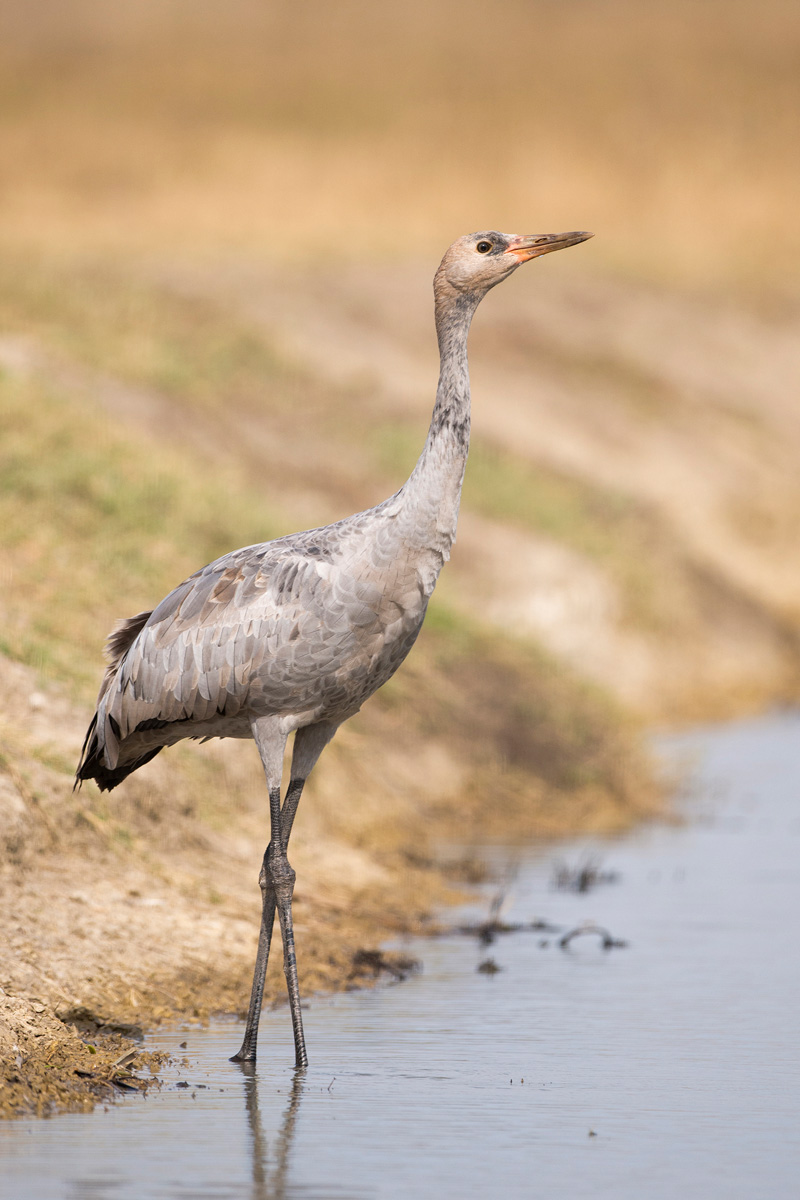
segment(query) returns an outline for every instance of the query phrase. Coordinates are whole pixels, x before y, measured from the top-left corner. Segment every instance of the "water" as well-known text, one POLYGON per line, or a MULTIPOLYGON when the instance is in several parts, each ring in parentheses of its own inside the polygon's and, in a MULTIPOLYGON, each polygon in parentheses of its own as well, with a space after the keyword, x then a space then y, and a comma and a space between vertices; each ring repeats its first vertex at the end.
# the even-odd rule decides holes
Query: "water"
POLYGON ((792 715, 692 733, 663 743, 668 754, 695 761, 687 824, 652 827, 593 848, 620 879, 582 895, 552 890, 553 861, 579 859, 581 848, 570 842, 523 859, 504 917, 528 921, 540 916, 567 928, 592 918, 630 945, 603 952, 596 937, 583 936, 561 951, 552 936, 528 932, 501 937, 488 950, 460 936, 411 944, 425 972, 398 986, 312 1001, 305 1018, 313 1065, 303 1077, 288 1069, 292 1039, 286 1010, 266 1015, 261 1029, 261 1062, 252 1076, 226 1059, 240 1045, 241 1029, 232 1022, 159 1036, 155 1043, 189 1057, 189 1064, 169 1072, 164 1089, 97 1113, 14 1123, 0 1130, 0 1197, 9 1200, 355 1200, 374 1198, 550 1197, 672 1200, 677 1195, 729 1200, 796 1196, 800 1171, 797 1011, 800 965, 796 935, 800 880, 800 717, 792 715), (492 976, 475 970, 488 953, 503 970, 492 976))

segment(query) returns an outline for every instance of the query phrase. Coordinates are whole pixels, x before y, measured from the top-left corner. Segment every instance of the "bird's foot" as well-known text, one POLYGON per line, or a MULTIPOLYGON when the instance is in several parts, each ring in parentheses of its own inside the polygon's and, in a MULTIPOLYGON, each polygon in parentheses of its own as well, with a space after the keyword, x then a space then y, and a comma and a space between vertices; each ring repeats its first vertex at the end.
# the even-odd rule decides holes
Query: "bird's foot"
POLYGON ((243 1064, 252 1064, 256 1062, 256 1053, 255 1049, 246 1049, 244 1044, 237 1053, 229 1058, 229 1062, 235 1062, 243 1064))

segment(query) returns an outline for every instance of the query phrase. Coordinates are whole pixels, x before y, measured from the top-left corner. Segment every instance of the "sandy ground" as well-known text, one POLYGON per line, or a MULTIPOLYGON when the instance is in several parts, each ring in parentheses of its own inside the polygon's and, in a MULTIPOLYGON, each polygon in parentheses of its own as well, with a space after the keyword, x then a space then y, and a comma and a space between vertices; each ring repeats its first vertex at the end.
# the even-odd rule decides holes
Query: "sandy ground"
MULTIPOLYGON (((265 814, 233 814, 227 828, 214 830, 179 807, 165 813, 161 834, 146 817, 132 833, 113 815, 100 816, 87 795, 69 791, 62 760, 75 758, 85 715, 56 691, 38 692, 32 671, 2 659, 3 693, 21 698, 29 712, 23 731, 9 724, 7 698, 0 727, 4 768, 0 775, 0 814, 7 852, 0 874, 0 904, 7 917, 0 954, 0 1113, 86 1108, 136 1083, 114 1069, 114 1062, 136 1048, 128 1035, 170 1019, 202 1020, 211 1012, 243 1013, 247 1003, 260 909, 257 881, 265 814)), ((329 837, 322 851, 314 841, 313 827, 300 827, 292 857, 299 874, 295 910, 302 992, 360 986, 380 976, 387 959, 369 954, 391 933, 422 928, 432 905, 446 897, 447 885, 431 865, 399 867, 389 856, 384 867, 354 845, 329 837)), ((154 808, 172 787, 175 765, 165 761, 134 789, 134 807, 146 797, 154 808)), ((252 785, 260 768, 250 743, 216 749, 218 756, 232 759, 228 773, 252 785)), ((267 985, 266 1004, 284 1002, 279 938, 267 985)), ((287 1055, 291 1055, 291 1033, 287 1015, 287 1055)), ((147 1066, 148 1056, 138 1055, 136 1065, 147 1066)))

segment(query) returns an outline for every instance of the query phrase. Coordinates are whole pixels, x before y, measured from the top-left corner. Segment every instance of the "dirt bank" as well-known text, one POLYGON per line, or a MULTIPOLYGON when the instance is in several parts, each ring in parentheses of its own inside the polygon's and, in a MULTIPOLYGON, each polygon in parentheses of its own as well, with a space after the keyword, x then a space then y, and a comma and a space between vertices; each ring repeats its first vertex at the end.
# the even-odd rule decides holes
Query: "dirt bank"
MULTIPOLYGON (((109 797, 90 787, 73 794, 70 781, 87 714, 59 684, 43 682, 31 668, 0 657, 0 820, 5 848, 0 884, 5 936, 0 944, 0 1080, 0 1107, 5 1115, 90 1107, 138 1083, 119 1074, 119 1059, 137 1046, 126 1037, 126 1026, 147 1030, 166 1020, 203 1021, 211 1012, 243 1013, 248 998, 259 916, 257 873, 266 838, 267 814, 260 764, 251 742, 185 746, 163 755, 109 797)), ((528 834, 617 827, 651 811, 659 799, 650 774, 619 743, 618 754, 627 765, 613 789, 598 778, 563 790, 510 765, 492 784, 502 807, 483 813, 492 771, 469 759, 470 729, 453 716, 463 741, 460 762, 457 730, 420 733, 391 694, 341 734, 303 800, 290 853, 298 878, 294 906, 303 994, 366 985, 381 975, 380 961, 367 954, 392 934, 429 929, 432 909, 461 893, 457 889, 478 870, 469 857, 447 862, 432 847, 457 829, 466 842, 488 832, 507 837, 514 827, 528 834)), ((283 1003, 284 986, 279 948, 268 973, 266 1003, 283 1003)), ((408 672, 407 687, 433 683, 420 666, 408 672)), ((264 1049, 268 1054, 291 1055, 288 1013, 285 1044, 264 1049)), ((137 1053, 132 1066, 149 1079, 147 1057, 137 1053)), ((487 746, 502 731, 486 728, 487 746)), ((503 681, 498 678, 496 703, 501 709, 503 681)), ((434 690, 427 704, 442 704, 434 690)), ((480 659, 468 667, 480 673, 480 659)))
POLYGON ((139 1028, 106 1026, 91 1013, 78 1010, 65 1011, 57 1016, 41 1001, 9 996, 0 987, 0 1118, 31 1114, 45 1116, 61 1111, 90 1111, 96 1103, 108 1102, 133 1091, 145 1091, 156 1078, 162 1055, 140 1049, 136 1043, 140 1036, 139 1028))
MULTIPOLYGON (((193 807, 186 790, 174 787, 179 766, 166 758, 133 787, 127 803, 100 804, 95 788, 73 795, 66 772, 76 752, 84 714, 55 689, 37 690, 35 675, 27 667, 1 661, 4 697, 15 696, 27 719, 12 726, 7 701, 2 704, 0 806, 6 853, 0 876, 5 931, 0 950, 0 1111, 4 1115, 87 1109, 138 1085, 119 1064, 128 1052, 138 1051, 126 1070, 146 1069, 152 1063, 131 1038, 167 1019, 202 1020, 212 1012, 241 1013, 247 1002, 258 923, 257 873, 262 849, 256 800, 250 813, 235 810, 220 828, 193 807)), ((447 888, 431 867, 376 863, 357 848, 331 838, 316 850, 309 830, 301 826, 293 856, 299 877, 295 908, 303 993, 360 985, 376 973, 358 952, 375 947, 390 931, 418 927, 430 905, 443 898, 447 888)), ((255 802, 259 785, 257 755, 237 754, 238 746, 217 749, 218 782, 238 799, 251 787, 255 802)), ((281 1001, 280 943, 267 986, 267 1004, 281 1001)), ((287 1024, 287 1044, 273 1052, 291 1054, 291 1032, 287 1024)))

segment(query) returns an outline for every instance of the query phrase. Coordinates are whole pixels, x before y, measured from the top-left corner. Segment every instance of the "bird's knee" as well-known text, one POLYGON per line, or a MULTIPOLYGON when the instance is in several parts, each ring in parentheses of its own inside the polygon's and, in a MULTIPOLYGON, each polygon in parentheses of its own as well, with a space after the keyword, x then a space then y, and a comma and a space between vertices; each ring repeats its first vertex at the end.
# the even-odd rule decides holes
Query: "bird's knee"
POLYGON ((296 877, 295 872, 289 863, 285 853, 272 853, 268 852, 265 862, 269 882, 274 890, 279 901, 291 901, 296 877))

